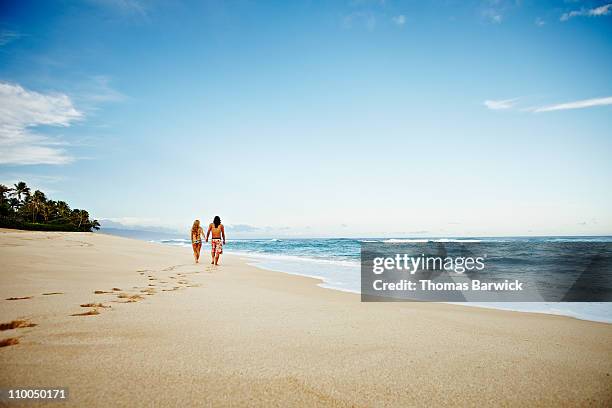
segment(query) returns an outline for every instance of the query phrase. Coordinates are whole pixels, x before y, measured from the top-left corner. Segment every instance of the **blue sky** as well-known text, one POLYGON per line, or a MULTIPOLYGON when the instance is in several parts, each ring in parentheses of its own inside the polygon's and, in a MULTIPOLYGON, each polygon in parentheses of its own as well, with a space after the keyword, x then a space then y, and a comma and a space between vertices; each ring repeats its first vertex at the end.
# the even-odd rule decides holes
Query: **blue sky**
POLYGON ((612 5, 605 1, 406 1, 202 2, 95 0, 48 2, 7 1, 0 8, 0 182, 7 184, 22 180, 101 218, 139 227, 151 225, 185 229, 197 217, 207 221, 218 213, 235 236, 442 236, 612 234, 612 161, 612 5))

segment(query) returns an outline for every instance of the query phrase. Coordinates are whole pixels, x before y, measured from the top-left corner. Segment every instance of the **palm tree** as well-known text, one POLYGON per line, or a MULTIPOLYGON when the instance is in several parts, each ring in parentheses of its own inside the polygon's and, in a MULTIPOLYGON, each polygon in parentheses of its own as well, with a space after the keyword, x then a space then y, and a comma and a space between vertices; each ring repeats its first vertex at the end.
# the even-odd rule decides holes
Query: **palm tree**
POLYGON ((13 191, 13 195, 17 197, 20 202, 23 203, 26 198, 29 197, 30 193, 30 188, 28 187, 27 186, 25 182, 22 181, 15 184, 14 185, 13 191), (22 198, 23 195, 23 200, 22 198))
POLYGON ((68 204, 64 201, 57 201, 56 204, 56 211, 59 218, 60 219, 66 220, 70 217, 71 211, 71 210, 68 204))
POLYGON ((82 225, 88 222, 89 216, 88 212, 86 210, 74 209, 73 208, 71 216, 71 220, 74 226, 79 230, 80 230, 82 225))
POLYGON ((85 224, 89 223, 89 215, 87 211, 85 210, 81 210, 80 215, 81 215, 79 221, 80 221, 78 226, 80 230, 82 228, 83 224, 85 224))
POLYGON ((13 212, 17 210, 19 207, 20 203, 18 199, 14 197, 11 197, 8 202, 10 207, 13 212))
POLYGON ((52 200, 48 200, 45 204, 42 209, 42 213, 45 223, 48 223, 49 219, 53 219, 56 218, 57 210, 57 204, 56 202, 52 200))
POLYGON ((10 214, 11 210, 10 204, 9 204, 8 200, 8 196, 7 193, 11 190, 6 186, 0 183, 0 215, 5 216, 10 214))
POLYGON ((6 193, 10 192, 10 189, 6 186, 2 184, 0 184, 0 204, 3 204, 8 198, 8 194, 6 193))
POLYGON ((32 223, 36 222, 36 216, 43 211, 46 205, 47 200, 45 194, 39 190, 36 190, 28 204, 29 208, 32 213, 32 223))
MULTIPOLYGON (((28 222, 46 224, 52 223, 59 229, 70 231, 90 231, 100 229, 100 224, 98 220, 90 220, 89 213, 85 210, 76 209, 72 210, 66 202, 49 200, 42 191, 37 190, 32 193, 30 188, 23 182, 18 182, 11 188, 0 183, 0 226, 7 226, 11 228, 32 227, 28 222)), ((44 225, 37 228, 45 229, 44 225)))

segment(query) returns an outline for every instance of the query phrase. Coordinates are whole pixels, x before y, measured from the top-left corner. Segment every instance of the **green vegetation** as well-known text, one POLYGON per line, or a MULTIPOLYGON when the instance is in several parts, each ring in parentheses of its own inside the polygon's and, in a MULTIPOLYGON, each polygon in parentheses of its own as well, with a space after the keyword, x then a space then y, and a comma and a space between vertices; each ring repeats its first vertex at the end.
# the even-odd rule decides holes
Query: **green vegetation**
POLYGON ((33 230, 56 231, 87 231, 98 230, 100 225, 97 220, 90 220, 87 210, 71 209, 66 202, 47 199, 46 195, 38 189, 32 195, 30 189, 25 182, 20 182, 10 188, 0 183, 0 227, 33 230))

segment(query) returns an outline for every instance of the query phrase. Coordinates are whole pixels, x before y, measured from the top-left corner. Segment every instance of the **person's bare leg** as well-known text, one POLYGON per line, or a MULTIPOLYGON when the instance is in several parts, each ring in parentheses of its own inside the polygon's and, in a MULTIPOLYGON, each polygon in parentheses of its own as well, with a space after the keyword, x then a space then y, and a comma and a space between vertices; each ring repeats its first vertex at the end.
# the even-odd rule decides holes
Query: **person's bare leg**
POLYGON ((199 263, 199 261, 201 250, 201 244, 198 244, 196 247, 197 256, 196 257, 196 263, 199 263))
POLYGON ((214 264, 217 265, 218 265, 219 258, 220 254, 217 254, 215 257, 215 259, 214 264))
POLYGON ((211 250, 211 264, 214 264, 215 260, 215 251, 213 250, 211 250))
POLYGON ((198 259, 199 257, 197 249, 197 245, 193 244, 192 243, 193 252, 195 263, 198 263, 198 259))

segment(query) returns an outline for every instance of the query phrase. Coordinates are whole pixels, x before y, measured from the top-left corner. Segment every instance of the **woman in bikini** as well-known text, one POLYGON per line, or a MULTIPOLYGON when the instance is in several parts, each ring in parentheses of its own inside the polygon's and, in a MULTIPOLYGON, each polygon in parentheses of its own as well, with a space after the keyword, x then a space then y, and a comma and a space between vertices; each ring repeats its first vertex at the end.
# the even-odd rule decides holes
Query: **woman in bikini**
POLYGON ((202 237, 204 234, 203 230, 200 225, 200 221, 196 219, 192 225, 191 234, 192 248, 193 248, 195 263, 199 263, 200 252, 202 245, 202 237))
POLYGON ((218 265, 219 256, 221 255, 223 251, 222 248, 226 241, 224 229, 219 216, 215 216, 213 221, 214 222, 210 224, 206 234, 206 242, 208 242, 209 235, 212 231, 211 252, 212 260, 211 264, 218 265))

